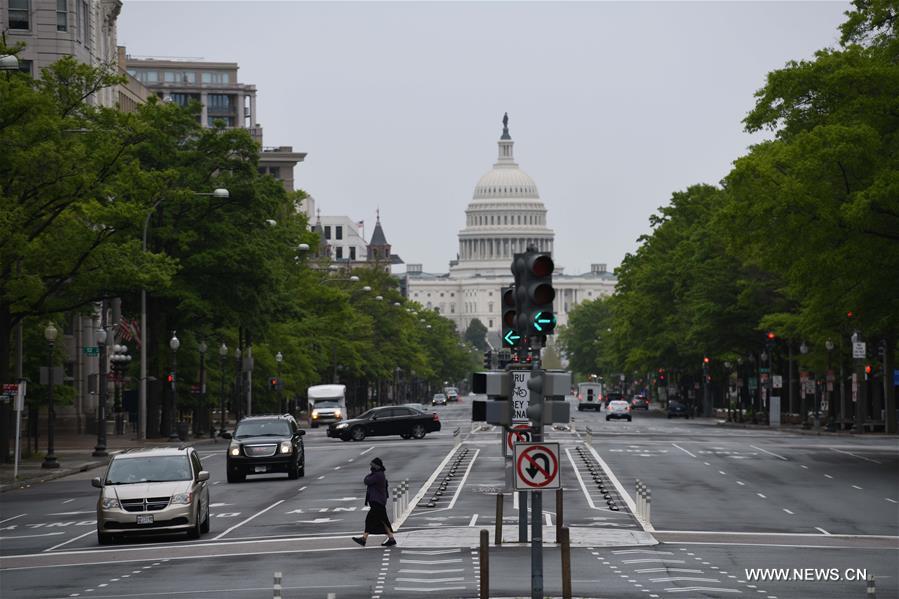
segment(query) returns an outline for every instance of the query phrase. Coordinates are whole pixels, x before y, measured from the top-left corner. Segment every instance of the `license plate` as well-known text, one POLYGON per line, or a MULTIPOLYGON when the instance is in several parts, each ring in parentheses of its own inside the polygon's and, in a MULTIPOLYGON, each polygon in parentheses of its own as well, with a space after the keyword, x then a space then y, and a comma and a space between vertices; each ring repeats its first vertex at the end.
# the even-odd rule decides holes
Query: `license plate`
POLYGON ((267 466, 255 466, 255 472, 258 473, 262 473, 267 471, 267 466))
POLYGON ((154 516, 151 514, 140 514, 136 516, 136 522, 138 525, 153 524, 154 520, 154 516))

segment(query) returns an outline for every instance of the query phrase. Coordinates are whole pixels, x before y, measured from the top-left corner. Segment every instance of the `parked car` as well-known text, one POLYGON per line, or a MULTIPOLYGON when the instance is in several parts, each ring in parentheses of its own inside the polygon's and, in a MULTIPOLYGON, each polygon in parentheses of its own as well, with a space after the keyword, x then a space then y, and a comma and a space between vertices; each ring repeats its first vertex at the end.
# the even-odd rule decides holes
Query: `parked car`
POLYGON ((688 406, 680 402, 671 400, 668 404, 667 415, 669 419, 676 417, 683 417, 689 420, 690 416, 690 410, 688 406))
POLYGON ((447 398, 445 394, 441 393, 437 393, 433 395, 432 401, 432 405, 436 406, 437 405, 447 405, 447 398))
POLYGON ((244 481, 247 475, 266 474, 277 472, 286 472, 289 479, 296 479, 305 475, 305 457, 302 437, 306 431, 299 428, 294 418, 290 414, 280 415, 256 416, 244 418, 239 422, 233 435, 227 432, 223 433, 222 437, 231 441, 226 458, 227 479, 229 483, 244 481))
POLYGON ((191 447, 144 449, 116 455, 111 459, 104 476, 91 479, 92 485, 100 489, 97 505, 97 537, 100 545, 109 544, 115 535, 184 532, 191 538, 198 538, 210 529, 209 510, 210 503, 208 483, 209 473, 203 469, 197 452, 191 447))
POLYGON ((635 395, 631 401, 631 405, 632 409, 637 410, 635 409, 649 410, 650 404, 649 400, 645 396, 641 395, 635 395))
POLYGON ((429 432, 436 432, 442 428, 437 413, 428 414, 403 406, 385 406, 371 409, 365 412, 356 418, 329 425, 327 433, 328 437, 339 438, 344 441, 361 441, 370 436, 382 436, 399 435, 403 438, 410 438, 421 439, 429 432))
POLYGON ((621 400, 614 400, 609 403, 607 408, 606 421, 613 419, 625 419, 629 422, 632 420, 631 407, 627 401, 621 400))

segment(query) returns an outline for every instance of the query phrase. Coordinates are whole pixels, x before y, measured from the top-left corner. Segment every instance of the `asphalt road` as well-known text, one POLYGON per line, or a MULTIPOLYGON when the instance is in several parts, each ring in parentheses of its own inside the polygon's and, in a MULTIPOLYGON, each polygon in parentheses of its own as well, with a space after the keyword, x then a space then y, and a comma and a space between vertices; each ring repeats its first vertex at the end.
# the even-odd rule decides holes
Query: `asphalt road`
MULTIPOLYGON (((444 428, 420 441, 378 437, 356 444, 326 438, 320 428, 306 434, 306 476, 293 482, 280 475, 253 477, 240 484, 225 483, 224 444, 200 452, 211 475, 212 531, 196 542, 176 537, 130 540, 102 548, 96 544, 94 511, 97 493, 88 480, 100 472, 89 472, 0 495, 0 591, 4 597, 272 597, 273 572, 283 572, 284 597, 477 597, 479 572, 477 552, 458 538, 475 538, 479 529, 495 530, 497 489, 504 488, 508 472, 500 452, 500 429, 472 430, 466 400, 461 404, 438 408, 444 428), (362 480, 374 455, 384 460, 391 487, 408 478, 410 507, 399 528, 401 545, 385 550, 373 536, 367 548, 357 547, 348 537, 360 533, 364 517, 362 480), (461 444, 457 449, 452 431, 459 426, 461 444), (415 543, 403 543, 403 534, 414 535, 415 543)), ((560 442, 565 522, 577 535, 652 534, 661 544, 572 547, 572 581, 575 597, 863 597, 865 586, 863 573, 876 575, 878 597, 899 597, 899 449, 895 439, 809 436, 781 432, 724 428, 703 420, 674 420, 639 412, 631 423, 604 420, 604 413, 575 413, 575 430, 548 430, 547 439, 560 442), (652 522, 644 526, 628 510, 638 477, 652 489, 652 522), (793 580, 753 581, 749 568, 805 568, 829 571, 787 572, 793 580), (618 510, 610 510, 592 477, 600 477, 618 510), (592 449, 585 444, 585 426, 592 428, 592 449), (843 580, 796 580, 798 573, 806 578, 837 577, 843 580)), ((506 546, 490 550, 490 584, 492 597, 530 596, 530 550, 515 543, 520 504, 510 495, 503 502, 506 546)), ((559 551, 549 540, 543 555, 546 595, 561 595, 559 551)), ((553 493, 544 493, 542 519, 547 539, 558 516, 553 493)))

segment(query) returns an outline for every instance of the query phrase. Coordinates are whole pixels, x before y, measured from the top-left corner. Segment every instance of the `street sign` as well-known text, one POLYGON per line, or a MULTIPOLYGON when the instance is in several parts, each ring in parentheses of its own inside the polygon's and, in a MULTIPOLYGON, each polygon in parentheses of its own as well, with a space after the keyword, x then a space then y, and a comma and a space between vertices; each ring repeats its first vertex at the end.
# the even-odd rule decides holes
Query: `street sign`
POLYGON ((531 434, 529 422, 524 424, 516 424, 510 429, 507 435, 507 447, 511 451, 516 443, 526 443, 531 441, 531 434))
POLYGON ((756 377, 749 377, 748 381, 748 385, 750 392, 754 392, 757 389, 758 385, 758 381, 756 377))
POLYGON ((866 356, 866 342, 853 342, 853 359, 864 359, 866 356))
POLYGON ((2 384, 2 394, 4 398, 4 401, 11 401, 16 395, 18 391, 18 385, 14 383, 10 384, 2 384))
POLYGON ((513 403, 512 423, 521 423, 528 422, 527 411, 530 393, 527 384, 531 376, 531 371, 520 371, 515 370, 511 371, 513 386, 511 398, 513 403))
POLYGON ((772 387, 775 388, 782 388, 783 385, 782 380, 782 375, 772 375, 772 387))
POLYGON ((99 346, 83 346, 83 352, 85 356, 94 357, 99 356, 99 346))
POLYGON ((551 443, 541 442, 537 443, 516 443, 514 463, 515 469, 514 490, 533 490, 556 489, 561 488, 559 452, 559 443, 555 442, 551 443))

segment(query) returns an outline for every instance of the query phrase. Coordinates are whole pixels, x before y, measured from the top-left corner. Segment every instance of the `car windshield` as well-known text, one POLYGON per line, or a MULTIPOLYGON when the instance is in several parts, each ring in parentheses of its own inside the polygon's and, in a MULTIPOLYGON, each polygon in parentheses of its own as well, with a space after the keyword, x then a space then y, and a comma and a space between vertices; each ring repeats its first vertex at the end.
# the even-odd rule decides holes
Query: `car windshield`
POLYGON ((290 428, 287 422, 283 420, 255 420, 241 422, 238 426, 234 436, 236 438, 260 436, 290 436, 290 428))
POLYGON ((444 399, 446 396, 443 394, 436 394, 434 397, 434 399, 444 399))
POLYGON ((334 401, 316 401, 314 405, 314 409, 335 409, 339 407, 338 402, 334 401))
POLYGON ((187 480, 193 479, 189 460, 187 455, 174 455, 172 456, 155 456, 122 458, 113 460, 106 478, 106 484, 113 485, 154 482, 163 482, 187 480))

